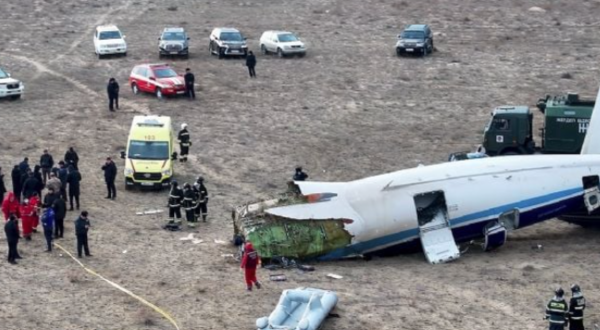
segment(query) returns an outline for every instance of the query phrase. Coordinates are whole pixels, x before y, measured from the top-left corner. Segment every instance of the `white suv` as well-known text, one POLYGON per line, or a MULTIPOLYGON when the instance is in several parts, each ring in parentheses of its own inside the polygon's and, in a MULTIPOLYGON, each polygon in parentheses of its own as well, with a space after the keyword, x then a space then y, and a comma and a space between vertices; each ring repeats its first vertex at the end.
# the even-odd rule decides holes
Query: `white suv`
POLYGON ((100 60, 104 55, 118 54, 127 55, 127 45, 125 41, 125 37, 117 27, 113 25, 108 25, 106 26, 98 26, 95 31, 94 38, 94 42, 95 52, 100 60))
POLYGON ((214 28, 210 35, 209 50, 211 54, 215 54, 220 58, 227 56, 246 56, 248 52, 248 48, 245 37, 241 34, 239 30, 232 28, 214 28))
POLYGON ((10 74, 0 69, 0 98, 9 97, 13 99, 19 99, 24 90, 24 84, 18 80, 11 78, 10 74))
POLYGON ((260 38, 260 46, 262 54, 275 53, 280 57, 288 55, 297 55, 301 57, 306 54, 306 48, 303 42, 293 33, 285 31, 265 31, 260 38))

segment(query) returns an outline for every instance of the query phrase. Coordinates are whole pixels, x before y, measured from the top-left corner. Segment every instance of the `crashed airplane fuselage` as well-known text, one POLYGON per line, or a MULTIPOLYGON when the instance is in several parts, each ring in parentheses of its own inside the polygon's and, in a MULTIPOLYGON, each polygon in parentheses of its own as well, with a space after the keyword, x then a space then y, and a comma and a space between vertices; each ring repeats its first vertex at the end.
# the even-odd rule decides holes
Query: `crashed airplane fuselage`
POLYGON ((415 246, 419 240, 429 262, 438 263, 459 258, 457 243, 480 239, 485 250, 491 250, 504 244, 509 231, 532 225, 585 207, 589 213, 600 208, 600 109, 600 96, 599 92, 583 146, 581 155, 547 155, 495 157, 417 167, 349 182, 295 182, 298 195, 240 207, 234 214, 235 233, 251 241, 263 257, 283 256, 297 258, 337 259, 386 251, 401 251, 415 246))
POLYGON ((600 155, 553 155, 549 156, 520 156, 478 159, 465 162, 455 162, 414 168, 344 183, 308 182, 296 182, 300 195, 245 206, 237 210, 235 222, 236 232, 252 242, 263 257, 282 256, 299 258, 336 259, 384 251, 401 250, 414 247, 414 243, 420 240, 429 261, 433 263, 451 260, 460 256, 456 244, 476 239, 483 239, 485 248, 490 250, 505 243, 507 231, 525 227, 579 208, 584 204, 584 194, 592 199, 598 190, 598 175, 600 171, 600 155))

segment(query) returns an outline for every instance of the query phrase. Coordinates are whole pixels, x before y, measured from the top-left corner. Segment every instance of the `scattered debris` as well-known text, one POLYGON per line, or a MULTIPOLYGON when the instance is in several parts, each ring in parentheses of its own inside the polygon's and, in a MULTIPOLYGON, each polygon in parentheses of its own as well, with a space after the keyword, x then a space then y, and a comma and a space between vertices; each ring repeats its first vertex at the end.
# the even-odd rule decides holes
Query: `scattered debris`
POLYGON ((567 72, 565 74, 564 72, 561 76, 562 79, 573 79, 573 78, 572 74, 571 74, 567 72))
POLYGON ((528 9, 529 12, 534 12, 545 13, 546 11, 546 10, 540 7, 534 6, 528 9))
POLYGON ((194 239, 193 235, 194 237, 194 233, 190 233, 189 235, 185 237, 181 237, 180 240, 183 241, 192 240, 194 239))
POLYGON ((227 244, 227 242, 222 240, 216 239, 213 241, 217 244, 227 244))
POLYGON ((539 250, 543 251, 543 246, 541 244, 538 244, 534 245, 530 248, 533 250, 539 250))
POLYGON ((230 258, 228 257, 235 258, 234 254, 222 254, 221 256, 225 258, 230 258))
POLYGON ((193 238, 192 243, 195 244, 203 243, 204 241, 200 239, 194 239, 193 238))
POLYGON ((148 210, 136 212, 136 215, 149 215, 161 213, 164 211, 159 209, 154 209, 152 210, 148 210))
POLYGON ((269 277, 270 281, 287 281, 287 279, 285 275, 283 274, 271 274, 273 275, 269 275, 269 277))
POLYGON ((332 273, 330 273, 325 276, 336 279, 342 279, 343 277, 343 276, 332 273))
POLYGON ((125 254, 129 251, 125 250, 122 250, 124 251, 121 253, 125 254))

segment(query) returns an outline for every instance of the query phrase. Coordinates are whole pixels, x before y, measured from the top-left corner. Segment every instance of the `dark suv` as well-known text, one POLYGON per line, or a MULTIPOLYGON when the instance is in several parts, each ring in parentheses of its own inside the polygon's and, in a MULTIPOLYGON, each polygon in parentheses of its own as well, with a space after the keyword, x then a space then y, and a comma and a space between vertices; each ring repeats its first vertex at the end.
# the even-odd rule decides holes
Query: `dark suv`
POLYGON ((407 25, 402 33, 398 37, 398 41, 396 45, 396 53, 399 57, 405 54, 416 54, 424 56, 433 52, 433 35, 429 26, 421 24, 414 24, 412 25, 407 25))

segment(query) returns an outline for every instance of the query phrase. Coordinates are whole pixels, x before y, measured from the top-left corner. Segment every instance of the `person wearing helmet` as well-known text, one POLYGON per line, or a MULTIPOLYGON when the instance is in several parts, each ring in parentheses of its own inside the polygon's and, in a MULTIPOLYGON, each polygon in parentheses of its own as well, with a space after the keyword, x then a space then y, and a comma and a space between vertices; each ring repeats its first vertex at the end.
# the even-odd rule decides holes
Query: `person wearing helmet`
POLYGON ((187 125, 188 124, 185 123, 181 124, 181 129, 178 134, 178 138, 180 146, 180 162, 187 162, 187 156, 189 152, 189 148, 192 144, 190 140, 190 136, 188 131, 187 129, 187 125))
POLYGON ((199 176, 194 186, 194 191, 196 196, 197 202, 195 210, 195 215, 198 220, 201 214, 204 223, 207 219, 207 213, 208 193, 206 188, 204 184, 204 180, 202 176, 199 176))
POLYGON ((563 289, 559 287, 559 288, 555 290, 555 296, 551 299, 547 305, 545 319, 549 321, 549 330, 563 330, 568 323, 568 307, 566 302, 564 298, 564 293, 563 289))
POLYGON ((188 225, 196 221, 195 214, 194 216, 196 206, 195 195, 194 191, 189 183, 185 183, 183 189, 183 207, 185 211, 186 219, 188 221, 188 225))
POLYGON ((171 183, 171 189, 169 193, 168 205, 169 207, 169 223, 174 223, 176 218, 178 223, 181 219, 181 204, 183 200, 183 192, 178 186, 177 181, 173 180, 171 183))
POLYGON ((305 181, 308 177, 308 175, 304 172, 303 171, 302 167, 298 166, 297 168, 296 166, 294 177, 293 175, 293 180, 296 181, 305 181))
POLYGON ((580 287, 576 284, 571 285, 572 296, 569 305, 569 330, 584 330, 583 319, 583 312, 585 308, 585 299, 582 294, 580 287))

